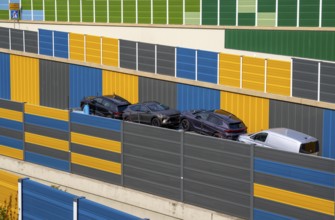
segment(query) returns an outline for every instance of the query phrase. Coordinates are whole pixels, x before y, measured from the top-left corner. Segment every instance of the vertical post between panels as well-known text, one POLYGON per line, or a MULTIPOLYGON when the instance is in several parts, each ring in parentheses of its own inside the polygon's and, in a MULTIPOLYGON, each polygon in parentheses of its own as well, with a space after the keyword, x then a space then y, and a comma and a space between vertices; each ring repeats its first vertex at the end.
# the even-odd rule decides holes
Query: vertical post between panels
POLYGON ((240 88, 244 87, 243 86, 243 56, 240 56, 240 88))
POLYGON ((319 9, 319 27, 322 27, 322 4, 323 4, 322 0, 320 0, 319 9))
POLYGON ((96 0, 93 0, 93 23, 97 22, 96 21, 96 12, 95 7, 96 7, 95 3, 96 5, 96 0))
POLYGON ((254 200, 254 168, 255 146, 256 145, 251 145, 250 158, 250 216, 249 216, 251 220, 253 219, 254 200))
POLYGON ((198 78, 198 50, 196 50, 195 53, 195 79, 197 82, 198 78))
POLYGON ((67 0, 67 19, 68 23, 70 20, 70 5, 69 1, 71 0, 67 0))
POLYGON ((31 20, 35 20, 33 19, 34 15, 33 10, 34 12, 33 0, 31 0, 31 20))
POLYGON ((57 12, 57 0, 55 0, 55 21, 57 22, 58 21, 57 12))
POLYGON ((80 22, 82 22, 82 0, 80 0, 80 22))
POLYGON ((238 10, 239 0, 236 0, 236 18, 235 16, 236 21, 236 25, 234 26, 238 26, 238 10))
MULTIPOLYGON (((71 141, 72 143, 71 133, 72 129, 71 122, 71 110, 68 110, 68 119, 69 117, 68 125, 69 135, 68 139, 69 143, 69 172, 72 173, 72 165, 71 160, 72 162, 72 156, 71 151, 72 153, 72 148, 71 141)), ((68 106, 70 106, 69 99, 68 101, 68 106)))
POLYGON ((202 21, 202 0, 200 0, 200 24, 201 26, 203 22, 202 21))
POLYGON ((120 40, 118 40, 118 67, 120 67, 120 40))
POLYGON ((185 132, 181 130, 180 131, 181 136, 180 147, 181 147, 180 152, 180 167, 181 165, 180 170, 181 175, 180 179, 181 181, 180 185, 181 187, 180 194, 181 192, 180 198, 181 202, 184 202, 184 194, 183 196, 184 188, 184 171, 183 173, 184 169, 184 136, 185 132))
POLYGON ((54 42, 54 31, 52 31, 52 54, 53 58, 55 56, 54 49, 55 51, 54 42))
MULTIPOLYGON (((8 19, 11 19, 11 12, 12 11, 8 10, 8 19)), ((8 0, 8 6, 10 4, 10 0, 8 0)), ((20 1, 20 7, 21 5, 21 0, 20 1)))
POLYGON ((276 6, 275 4, 276 10, 275 8, 276 12, 276 14, 275 17, 276 15, 275 20, 275 27, 278 27, 278 0, 276 0, 276 6))
POLYGON ((25 140, 26 136, 25 129, 26 125, 25 127, 25 117, 26 119, 25 113, 26 103, 23 103, 23 124, 22 122, 23 128, 23 161, 25 161, 25 150, 26 146, 25 142, 26 144, 25 140))
POLYGON ((219 27, 220 23, 220 0, 218 0, 217 3, 217 24, 219 27))
POLYGON ((317 96, 317 101, 320 101, 320 86, 321 80, 320 82, 321 78, 321 63, 319 60, 318 65, 318 85, 317 89, 318 87, 317 96))
POLYGON ((169 24, 169 0, 166 0, 166 24, 169 24))
POLYGON ((9 45, 9 49, 10 51, 12 46, 11 43, 12 45, 11 40, 12 42, 11 34, 11 30, 12 29, 8 28, 8 32, 9 40, 8 41, 9 45))
POLYGON ((291 74, 290 77, 290 97, 292 97, 293 85, 293 60, 291 57, 291 61, 290 74, 291 74))
POLYGON ((45 0, 42 1, 43 15, 43 21, 45 21, 45 0))
POLYGON ((157 44, 155 44, 155 74, 157 74, 157 44))
POLYGON ((38 54, 40 54, 40 49, 39 51, 40 47, 39 41, 40 43, 39 38, 39 31, 38 29, 37 38, 37 44, 38 54))
POLYGON ((25 49, 25 30, 22 31, 23 37, 23 52, 27 51, 25 49))
POLYGON ((264 62, 264 92, 267 93, 267 71, 268 59, 265 59, 264 62))
POLYGON ((220 70, 219 72, 220 68, 219 70, 220 66, 220 55, 218 52, 217 57, 217 84, 219 84, 220 74, 220 70))
POLYGON ((138 71, 138 42, 136 42, 136 71, 138 71))
POLYGON ((177 48, 175 48, 175 77, 177 77, 177 48))
POLYGON ((255 16, 255 26, 258 26, 258 0, 256 0, 255 4, 256 2, 255 8, 256 6, 255 11, 256 11, 255 16))
POLYGON ((297 0, 297 25, 295 26, 299 27, 300 25, 300 0, 297 0))
POLYGON ((125 122, 123 121, 121 121, 121 186, 124 186, 124 126, 125 122))
POLYGON ((151 15, 150 13, 151 17, 151 24, 153 24, 153 0, 151 0, 151 6, 150 10, 152 11, 150 11, 151 15))

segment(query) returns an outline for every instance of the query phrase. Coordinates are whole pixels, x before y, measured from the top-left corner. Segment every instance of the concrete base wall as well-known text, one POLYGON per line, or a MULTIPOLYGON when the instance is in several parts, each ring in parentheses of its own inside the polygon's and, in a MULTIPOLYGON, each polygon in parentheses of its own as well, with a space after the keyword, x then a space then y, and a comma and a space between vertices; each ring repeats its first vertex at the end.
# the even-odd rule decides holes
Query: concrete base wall
POLYGON ((143 218, 148 218, 151 220, 175 220, 179 219, 192 220, 216 220, 237 219, 239 218, 232 217, 215 212, 190 205, 141 192, 115 185, 109 184, 92 179, 56 170, 30 163, 5 157, 0 155, 0 169, 15 173, 24 177, 28 177, 35 181, 37 181, 47 185, 54 185, 65 191, 79 196, 83 196, 91 200, 143 218))

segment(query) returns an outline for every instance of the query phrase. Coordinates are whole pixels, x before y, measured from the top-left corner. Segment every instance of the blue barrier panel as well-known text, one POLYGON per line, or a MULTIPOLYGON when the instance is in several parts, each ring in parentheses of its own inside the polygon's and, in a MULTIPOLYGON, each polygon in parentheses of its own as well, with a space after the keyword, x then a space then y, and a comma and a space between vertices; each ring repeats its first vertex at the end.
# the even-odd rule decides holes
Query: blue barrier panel
POLYGON ((21 20, 32 20, 32 10, 21 10, 21 20))
POLYGON ((42 10, 33 10, 33 20, 36 21, 44 21, 44 11, 42 10))
POLYGON ((24 155, 25 155, 24 160, 29 162, 41 165, 52 168, 68 172, 70 172, 70 162, 66 160, 63 160, 48 156, 35 153, 26 151, 25 150, 24 155))
POLYGON ((60 220, 68 220, 73 218, 73 201, 76 196, 48 186, 38 183, 28 179, 24 179, 22 182, 22 219, 37 219, 60 220))
POLYGON ((323 142, 322 151, 322 156, 324 157, 335 158, 335 115, 335 111, 331 110, 324 110, 323 129, 323 137, 322 144, 323 142))
POLYGON ((69 131, 69 125, 67 121, 63 121, 50 118, 43 117, 34 115, 26 114, 25 115, 25 122, 31 124, 47 127, 64 131, 69 131))
POLYGON ((68 34, 69 33, 65 32, 54 31, 54 56, 57 57, 64 58, 68 58, 68 34))
POLYGON ((79 220, 94 219, 99 219, 118 220, 140 220, 141 218, 120 211, 100 204, 91 201, 86 199, 79 199, 78 202, 78 218, 79 220))
POLYGON ((254 220, 266 220, 288 220, 295 219, 285 216, 281 215, 266 211, 258 209, 254 209, 254 220))
POLYGON ((23 141, 21 140, 0 135, 0 145, 2 145, 17 149, 22 150, 23 150, 23 141))
POLYGON ((93 68, 71 64, 70 67, 70 108, 78 107, 80 106, 80 102, 83 98, 87 96, 91 96, 102 95, 102 70, 100 69, 93 68))
POLYGON ((177 68, 176 70, 177 72, 176 76, 182 78, 191 79, 195 80, 196 78, 196 64, 195 66, 196 58, 196 52, 194 49, 178 48, 177 49, 177 68))
MULTIPOLYGON (((11 99, 10 94, 10 55, 5 53, 0 53, 0 98, 7 99, 11 99)), ((8 7, 8 2, 7 5, 8 7)))
POLYGON ((200 81, 208 82, 217 84, 218 76, 218 54, 214 52, 204 51, 198 50, 197 53, 197 80, 200 81))
POLYGON ((119 120, 94 116, 77 113, 73 113, 72 111, 70 118, 71 123, 75 123, 79 124, 101 128, 115 131, 120 132, 121 130, 121 121, 119 120))
POLYGON ((39 37, 39 54, 51 56, 53 56, 53 44, 52 46, 53 40, 53 32, 49 30, 47 30, 39 29, 38 35, 39 37))
POLYGON ((182 84, 178 84, 177 87, 177 108, 181 111, 197 109, 219 109, 220 107, 220 91, 211 89, 194 86, 182 84))

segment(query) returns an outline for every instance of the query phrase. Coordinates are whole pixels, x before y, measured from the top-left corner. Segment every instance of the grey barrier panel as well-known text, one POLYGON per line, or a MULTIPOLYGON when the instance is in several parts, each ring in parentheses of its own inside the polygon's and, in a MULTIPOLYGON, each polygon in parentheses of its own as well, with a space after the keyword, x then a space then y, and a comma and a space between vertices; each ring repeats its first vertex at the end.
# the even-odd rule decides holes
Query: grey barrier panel
POLYGON ((23 51, 23 30, 11 29, 10 28, 11 36, 11 49, 14 50, 23 51))
POLYGON ((69 106, 69 64, 59 62, 44 60, 40 59, 39 63, 40 73, 40 104, 45 106, 62 109, 67 109, 69 106))
POLYGON ((251 147, 247 145, 232 141, 224 140, 200 135, 185 133, 184 140, 184 202, 200 206, 217 211, 244 218, 249 218, 251 206, 250 201, 250 196, 251 172, 250 168, 251 160, 251 147))
POLYGON ((77 164, 71 163, 71 171, 72 173, 88 177, 90 178, 99 180, 110 183, 120 185, 121 179, 121 175, 114 174, 109 172, 107 172, 100 170, 95 169, 84 166, 79 165, 77 164))
POLYGON ((9 109, 10 110, 19 111, 23 112, 23 103, 16 102, 12 101, 4 100, 5 99, 0 99, 0 104, 1 108, 9 109))
POLYGON ((44 136, 48 136, 49 137, 68 141, 69 139, 69 133, 67 132, 56 129, 55 129, 44 127, 39 126, 31 124, 25 124, 25 132, 28 132, 44 136))
POLYGON ((334 216, 327 215, 322 213, 311 211, 307 209, 304 209, 280 203, 274 202, 269 200, 265 200, 260 198, 255 197, 254 200, 254 208, 264 210, 286 216, 292 217, 296 219, 309 220, 313 219, 322 220, 333 220, 334 216))
POLYGON ((7 28, 0 27, 0 48, 9 49, 9 29, 7 28))
POLYGON ((70 153, 68 152, 61 151, 46 147, 42 147, 38 145, 29 143, 25 143, 25 151, 33 152, 34 153, 41 154, 46 156, 63 160, 70 161, 70 153))
POLYGON ((335 92, 334 94, 335 88, 335 64, 331 63, 329 63, 321 62, 320 84, 320 101, 335 103, 335 92))
POLYGON ((136 42, 124 40, 119 40, 120 48, 119 47, 120 53, 119 51, 120 61, 120 67, 125 68, 136 70, 136 42))
POLYGON ((152 100, 158 101, 170 107, 171 108, 176 108, 177 104, 177 84, 173 82, 171 82, 159 80, 148 78, 143 77, 139 77, 139 100, 140 102, 149 101, 154 101, 152 100))
POLYGON ((310 169, 328 172, 334 173, 335 162, 334 160, 315 156, 301 154, 282 151, 266 148, 260 147, 256 147, 255 150, 255 157, 270 161, 282 163, 306 168, 310 168, 310 169))
POLYGON ((298 59, 293 59, 293 66, 292 73, 293 77, 292 82, 292 95, 296 97, 298 97, 310 99, 317 100, 318 86, 318 62, 298 59))
POLYGON ((138 70, 141 71, 149 72, 154 73, 155 71, 155 46, 154 44, 142 43, 138 43, 138 70))
POLYGON ((292 103, 274 100, 270 100, 270 109, 269 124, 270 128, 280 127, 284 127, 293 129, 307 134, 317 138, 319 140, 320 152, 322 152, 323 125, 323 109, 310 106, 292 103))
POLYGON ((254 173, 255 179, 254 178, 255 183, 256 183, 272 187, 278 188, 303 194, 321 198, 334 201, 334 189, 313 184, 294 180, 272 175, 261 173, 256 172, 254 173))
POLYGON ((181 171, 181 167, 180 163, 181 159, 180 150, 181 133, 177 131, 138 124, 123 122, 124 129, 123 142, 123 156, 124 168, 123 172, 124 178, 124 186, 173 199, 180 200, 181 196, 181 181, 180 177, 181 171))
POLYGON ((20 131, 9 129, 2 127, 0 127, 0 132, 1 136, 5 136, 16 139, 23 140, 23 133, 20 131))
POLYGON ((173 47, 165 46, 161 45, 157 45, 157 73, 170 76, 175 76, 175 48, 173 47))
POLYGON ((71 131, 73 132, 77 132, 83 134, 97 137, 107 139, 111 139, 117 141, 121 141, 121 139, 120 132, 104 129, 101 128, 88 126, 80 124, 72 123, 71 124, 71 131))
POLYGON ((38 36, 37 32, 30 31, 26 31, 25 29, 24 33, 25 47, 25 52, 36 53, 37 55, 38 51, 38 36))

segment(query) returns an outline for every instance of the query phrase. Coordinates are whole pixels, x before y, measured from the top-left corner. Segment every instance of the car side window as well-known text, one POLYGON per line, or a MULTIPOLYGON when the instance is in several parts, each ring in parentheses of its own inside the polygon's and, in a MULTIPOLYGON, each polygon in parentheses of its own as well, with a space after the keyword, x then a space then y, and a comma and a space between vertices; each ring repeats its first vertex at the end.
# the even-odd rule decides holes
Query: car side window
POLYGON ((135 106, 131 106, 130 109, 133 111, 139 111, 140 109, 140 105, 133 105, 135 106))
POLYGON ((268 134, 269 133, 259 133, 255 135, 254 134, 253 139, 261 142, 265 142, 267 138, 268 134))
POLYGON ((102 104, 103 100, 102 98, 96 98, 94 99, 97 103, 102 104))
POLYGON ((140 106, 140 112, 147 112, 148 110, 149 109, 145 106, 140 106))
POLYGON ((108 108, 111 107, 112 103, 108 101, 104 100, 103 100, 102 104, 106 107, 108 108))
POLYGON ((208 113, 206 112, 201 112, 196 114, 196 118, 199 118, 200 116, 200 119, 205 120, 207 120, 208 116, 208 113))
POLYGON ((221 123, 220 119, 218 119, 218 118, 213 116, 209 116, 207 120, 208 121, 216 125, 220 125, 221 123))

